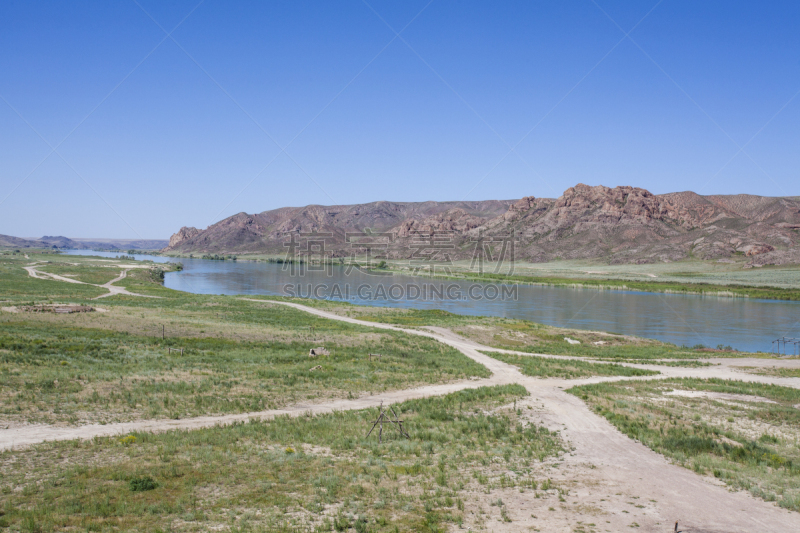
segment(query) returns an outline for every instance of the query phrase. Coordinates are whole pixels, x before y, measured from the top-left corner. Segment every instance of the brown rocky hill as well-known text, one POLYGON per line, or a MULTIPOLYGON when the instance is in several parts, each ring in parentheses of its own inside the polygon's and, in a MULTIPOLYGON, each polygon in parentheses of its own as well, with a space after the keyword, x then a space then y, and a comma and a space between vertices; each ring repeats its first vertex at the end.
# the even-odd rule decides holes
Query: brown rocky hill
POLYGON ((368 242, 388 243, 383 246, 370 244, 374 256, 394 259, 418 257, 425 242, 436 242, 437 259, 467 259, 479 249, 496 253, 513 239, 515 259, 538 262, 562 259, 597 259, 612 263, 641 263, 678 260, 687 258, 722 259, 736 255, 750 256, 752 265, 800 263, 800 200, 796 198, 774 198, 749 195, 723 195, 703 196, 690 192, 655 195, 641 188, 626 186, 612 188, 579 184, 569 189, 558 199, 528 197, 515 201, 393 203, 383 202, 345 206, 310 206, 299 208, 283 208, 252 215, 241 213, 220 221, 205 230, 183 228, 171 238, 166 251, 206 254, 286 253, 289 239, 298 239, 303 251, 303 241, 311 231, 324 234, 325 250, 336 258, 364 252, 368 242), (362 238, 352 238, 358 232, 362 238))
POLYGON ((471 217, 486 221, 496 217, 507 211, 512 201, 492 201, 478 202, 432 202, 406 203, 381 201, 365 204, 334 206, 313 205, 296 208, 281 208, 256 214, 239 213, 212 225, 205 230, 185 227, 171 237, 169 246, 164 251, 212 253, 285 252, 284 244, 292 234, 327 233, 331 235, 328 239, 334 248, 344 246, 347 233, 379 233, 401 228, 404 223, 421 222, 453 210, 458 210, 471 217))

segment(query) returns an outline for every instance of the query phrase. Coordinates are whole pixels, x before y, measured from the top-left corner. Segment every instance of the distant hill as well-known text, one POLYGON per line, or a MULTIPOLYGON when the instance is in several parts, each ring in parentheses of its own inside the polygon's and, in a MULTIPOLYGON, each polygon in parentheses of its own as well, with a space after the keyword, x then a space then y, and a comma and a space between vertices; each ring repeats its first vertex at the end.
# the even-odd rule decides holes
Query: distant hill
POLYGON ((74 238, 70 240, 77 245, 86 247, 97 250, 106 249, 115 249, 126 250, 130 249, 143 250, 160 250, 168 245, 168 240, 164 239, 100 239, 74 238))
POLYGON ((629 186, 613 187, 578 185, 568 189, 557 199, 526 197, 519 200, 494 200, 479 202, 376 202, 358 205, 289 207, 254 214, 240 213, 216 223, 204 230, 185 226, 171 237, 165 251, 202 254, 286 253, 289 239, 304 238, 310 232, 325 233, 325 248, 334 258, 365 252, 366 245, 354 244, 384 232, 383 245, 370 245, 373 256, 392 259, 411 258, 420 253, 420 242, 435 234, 446 235, 447 249, 439 252, 438 258, 465 259, 473 255, 478 239, 483 239, 491 253, 499 253, 504 237, 513 231, 516 239, 515 256, 518 260, 541 262, 563 259, 596 259, 611 263, 644 263, 679 260, 688 258, 721 259, 738 255, 750 257, 749 265, 800 263, 800 200, 796 197, 764 197, 752 195, 717 195, 703 196, 690 192, 655 195, 644 189, 629 186), (360 232, 364 238, 347 239, 347 234, 360 232))
POLYGON ((25 248, 38 247, 42 247, 42 242, 36 241, 10 236, 4 235, 0 235, 0 246, 4 247, 25 248))
POLYGON ((44 236, 38 239, 26 239, 4 235, 0 235, 0 246, 22 248, 48 248, 94 250, 127 250, 131 249, 142 250, 158 250, 168 245, 168 240, 126 239, 72 239, 62 236, 44 236))

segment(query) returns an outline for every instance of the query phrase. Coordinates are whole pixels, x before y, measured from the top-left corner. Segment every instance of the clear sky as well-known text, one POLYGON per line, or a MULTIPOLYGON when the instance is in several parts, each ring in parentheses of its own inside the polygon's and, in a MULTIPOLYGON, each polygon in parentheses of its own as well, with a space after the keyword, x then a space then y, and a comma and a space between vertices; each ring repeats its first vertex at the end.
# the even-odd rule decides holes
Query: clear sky
POLYGON ((165 238, 184 225, 203 227, 237 212, 255 213, 283 206, 393 201, 512 199, 528 196, 556 197, 575 183, 641 186, 655 193, 690 190, 705 194, 800 195, 800 1, 565 1, 478 2, 445 0, 293 1, 278 2, 114 0, 65 2, 5 0, 0 11, 0 233, 19 236, 64 235, 72 237, 165 238))

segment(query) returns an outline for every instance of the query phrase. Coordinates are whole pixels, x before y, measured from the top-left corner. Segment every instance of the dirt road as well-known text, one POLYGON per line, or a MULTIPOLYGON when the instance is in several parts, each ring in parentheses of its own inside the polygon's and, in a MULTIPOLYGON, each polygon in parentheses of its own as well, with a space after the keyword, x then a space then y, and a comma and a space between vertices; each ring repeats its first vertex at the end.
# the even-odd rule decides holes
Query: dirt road
POLYGON ((149 298, 162 298, 158 296, 145 295, 129 292, 125 288, 114 286, 113 284, 127 277, 128 269, 123 269, 118 277, 102 285, 97 285, 88 283, 58 275, 40 271, 36 269, 36 264, 23 267, 31 277, 38 279, 48 280, 48 279, 76 284, 84 284, 107 289, 109 292, 93 299, 98 299, 116 295, 125 295, 149 298))
MULTIPOLYGON (((582 380, 536 379, 522 375, 517 368, 482 354, 479 350, 499 351, 463 338, 441 327, 416 330, 344 317, 299 304, 245 298, 268 305, 284 305, 325 318, 432 338, 455 348, 491 370, 493 377, 372 395, 353 400, 339 400, 316 404, 299 404, 286 409, 212 417, 202 417, 183 420, 160 420, 66 428, 33 425, 0 431, 0 450, 51 440, 80 439, 138 431, 158 431, 200 428, 258 418, 363 408, 415 398, 438 395, 478 386, 520 382, 532 395, 519 405, 531 406, 529 418, 559 431, 573 449, 552 477, 573 487, 568 498, 556 508, 549 502, 534 497, 534 493, 508 489, 502 497, 512 522, 492 523, 491 530, 528 531, 535 527, 543 531, 574 531, 577 516, 585 523, 597 524, 597 531, 622 531, 634 526, 640 531, 671 531, 675 520, 679 520, 682 531, 699 533, 766 532, 781 533, 800 530, 800 514, 787 511, 743 492, 731 492, 718 482, 669 463, 665 458, 620 433, 603 418, 591 412, 583 402, 561 390, 578 384, 625 379, 658 379, 666 377, 714 377, 771 383, 800 388, 800 379, 759 376, 735 371, 735 366, 773 366, 776 360, 727 360, 720 366, 694 368, 629 365, 659 370, 662 375, 645 378, 595 377, 582 380)), ((796 368, 800 361, 785 361, 796 368)))
POLYGON ((159 296, 145 295, 130 292, 121 287, 113 286, 114 283, 126 278, 129 270, 122 270, 119 276, 102 285, 97 286, 106 289, 110 292, 94 298, 94 300, 116 295, 126 295, 150 298, 160 298, 159 296))
MULTIPOLYGON (((618 377, 577 380, 543 380, 522 376, 516 368, 481 354, 477 350, 495 351, 441 328, 430 328, 426 331, 412 330, 343 317, 297 304, 281 303, 323 317, 358 324, 430 336, 455 348, 491 369, 495 378, 522 383, 531 394, 530 405, 540 408, 533 418, 560 432, 575 449, 566 460, 565 470, 572 468, 571 481, 581 480, 576 491, 579 502, 571 510, 568 505, 559 512, 537 503, 533 494, 510 490, 503 498, 513 522, 492 526, 493 530, 528 531, 534 526, 544 531, 573 531, 576 512, 589 514, 583 522, 595 523, 607 531, 628 530, 632 525, 641 531, 671 531, 675 521, 680 520, 680 530, 709 533, 752 532, 787 532, 800 530, 800 515, 755 498, 745 492, 731 492, 717 482, 670 463, 663 457, 619 432, 603 418, 591 412, 583 402, 562 390, 579 383, 620 380, 618 377), (628 504, 635 499, 648 504, 640 507, 628 504)), ((662 375, 649 378, 678 377, 714 377, 771 383, 800 388, 800 378, 774 378, 740 373, 732 369, 734 362, 728 359, 726 365, 695 368, 632 365, 661 371, 662 375)), ((770 366, 775 360, 750 359, 747 366, 770 366)))
POLYGON ((37 271, 34 264, 33 266, 29 266, 23 267, 28 273, 32 277, 37 279, 48 280, 53 280, 76 284, 84 284, 86 283, 77 280, 53 274, 37 271))

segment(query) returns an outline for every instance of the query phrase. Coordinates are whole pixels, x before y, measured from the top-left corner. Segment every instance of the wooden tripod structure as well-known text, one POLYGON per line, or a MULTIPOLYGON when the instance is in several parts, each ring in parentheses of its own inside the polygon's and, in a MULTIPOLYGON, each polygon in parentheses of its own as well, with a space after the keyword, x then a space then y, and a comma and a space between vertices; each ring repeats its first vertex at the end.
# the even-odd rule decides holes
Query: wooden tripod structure
POLYGON ((401 436, 411 439, 409 435, 403 426, 403 421, 399 419, 393 407, 389 406, 394 418, 389 417, 387 412, 383 407, 382 401, 379 410, 380 413, 378 417, 374 422, 373 425, 367 435, 368 438, 377 425, 379 428, 379 443, 382 443, 382 439, 383 423, 389 423, 394 424, 397 428, 401 436))

